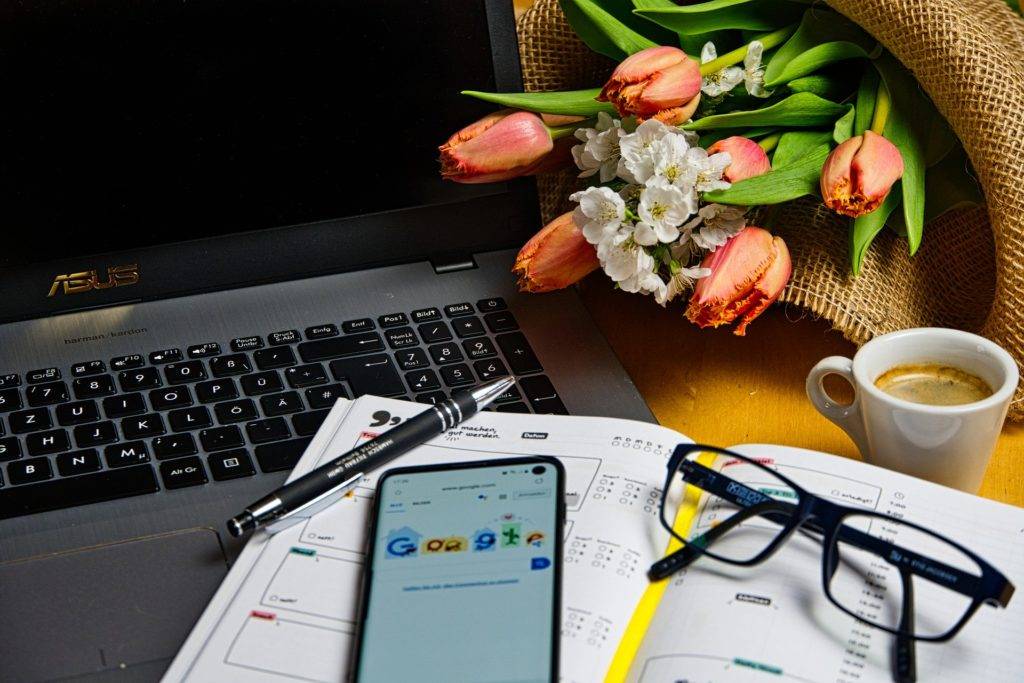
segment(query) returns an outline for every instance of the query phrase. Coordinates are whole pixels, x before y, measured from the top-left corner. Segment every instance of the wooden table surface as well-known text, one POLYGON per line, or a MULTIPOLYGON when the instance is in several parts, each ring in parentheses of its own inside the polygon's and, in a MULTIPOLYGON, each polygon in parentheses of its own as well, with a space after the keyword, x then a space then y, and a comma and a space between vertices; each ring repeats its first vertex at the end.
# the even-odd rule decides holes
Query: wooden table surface
MULTIPOLYGON (((829 355, 852 356, 856 348, 828 325, 796 307, 774 306, 750 326, 746 337, 737 337, 726 330, 700 330, 684 319, 682 302, 663 309, 649 298, 615 291, 604 277, 592 276, 580 284, 583 300, 660 423, 701 442, 724 447, 742 443, 774 443, 802 447, 860 459, 856 447, 843 431, 820 415, 805 396, 804 383, 808 372, 818 360, 829 355)), ((985 476, 980 495, 1024 508, 1024 426, 1007 422, 985 476)))

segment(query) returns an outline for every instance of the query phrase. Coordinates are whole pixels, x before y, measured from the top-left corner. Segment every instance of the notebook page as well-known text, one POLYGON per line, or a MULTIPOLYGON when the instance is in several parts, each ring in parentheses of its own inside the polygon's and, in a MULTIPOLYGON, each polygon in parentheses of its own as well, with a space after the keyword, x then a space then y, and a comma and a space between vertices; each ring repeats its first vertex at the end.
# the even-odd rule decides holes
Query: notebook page
MULTIPOLYGON (((667 457, 683 437, 668 429, 650 424, 602 418, 527 415, 485 412, 395 461, 394 467, 523 455, 555 455, 565 465, 567 509, 563 582, 562 680, 571 683, 588 683, 603 677, 629 619, 647 584, 644 572, 664 549, 667 538, 656 517, 667 457)), ((378 472, 365 479, 352 495, 330 509, 271 538, 260 532, 250 541, 164 677, 168 681, 342 681, 346 675, 353 634, 368 515, 378 472)), ((424 409, 420 404, 365 396, 356 401, 339 401, 295 469, 293 478, 364 441, 395 416, 408 418, 424 409)), ((452 669, 451 680, 478 679, 482 671, 460 666, 452 669)))
MULTIPOLYGON (((671 580, 632 667, 628 680, 643 683, 715 681, 812 681, 816 683, 891 682, 892 635, 859 623, 830 604, 822 590, 821 545, 797 533, 772 558, 754 567, 736 567, 703 557, 671 580)), ((991 501, 851 460, 800 449, 772 446, 742 446, 732 449, 750 456, 769 459, 774 467, 808 490, 840 503, 887 513, 903 513, 906 519, 935 530, 963 544, 1005 574, 1018 589, 1024 585, 1024 509, 991 501)), ((968 683, 1024 680, 1024 602, 1018 594, 1006 610, 983 606, 953 640, 945 643, 916 643, 918 680, 968 683)), ((708 510, 700 510, 694 524, 697 533, 707 529, 708 510)))

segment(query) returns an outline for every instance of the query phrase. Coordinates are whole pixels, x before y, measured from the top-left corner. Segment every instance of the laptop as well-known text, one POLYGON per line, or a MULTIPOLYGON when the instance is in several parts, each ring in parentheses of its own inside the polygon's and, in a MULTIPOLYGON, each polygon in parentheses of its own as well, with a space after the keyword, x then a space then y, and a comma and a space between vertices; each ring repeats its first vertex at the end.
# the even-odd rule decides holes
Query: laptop
POLYGON ((162 673, 242 546, 225 532, 225 519, 282 483, 336 398, 369 393, 428 403, 501 374, 514 373, 520 382, 492 408, 501 411, 583 414, 654 420, 574 291, 520 296, 510 271, 517 249, 541 226, 533 179, 486 185, 461 185, 440 180, 437 144, 493 107, 459 95, 460 89, 521 90, 512 5, 509 0, 331 2, 263 0, 108 0, 99 3, 38 0, 0 8, 0 82, 4 98, 0 129, 0 448, 0 680, 155 680, 162 673))

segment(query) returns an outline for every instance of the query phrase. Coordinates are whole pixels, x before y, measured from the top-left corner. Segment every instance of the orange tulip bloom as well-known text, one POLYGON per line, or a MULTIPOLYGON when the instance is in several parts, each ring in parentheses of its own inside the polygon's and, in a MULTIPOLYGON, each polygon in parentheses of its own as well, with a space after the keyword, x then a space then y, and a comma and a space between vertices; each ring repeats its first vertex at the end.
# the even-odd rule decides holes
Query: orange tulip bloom
POLYGON ((677 125, 689 119, 697 107, 700 97, 701 77, 699 64, 678 48, 666 46, 647 48, 623 60, 614 71, 597 98, 601 101, 611 102, 622 117, 635 115, 639 121, 655 117, 668 125, 677 125))
POLYGON ((556 218, 529 240, 519 253, 512 270, 519 278, 518 284, 521 291, 532 292, 545 292, 563 288, 575 283, 597 268, 599 263, 594 246, 587 241, 572 219, 573 213, 569 212, 556 218))
POLYGON ((744 179, 761 175, 771 170, 771 164, 766 153, 758 143, 748 138, 740 136, 732 136, 719 141, 711 145, 707 150, 709 155, 721 152, 729 153, 732 160, 723 173, 723 178, 730 183, 734 183, 744 179))
POLYGON ((507 109, 491 114, 453 134, 446 143, 439 147, 443 178, 463 183, 482 183, 502 181, 547 170, 570 158, 567 145, 555 146, 548 129, 538 114, 507 109))
POLYGON ((884 137, 869 130, 862 136, 852 137, 837 146, 831 153, 823 165, 820 183, 820 189, 826 205, 836 212, 847 216, 858 217, 876 210, 885 199, 894 183, 902 177, 904 169, 902 157, 897 147, 884 137))

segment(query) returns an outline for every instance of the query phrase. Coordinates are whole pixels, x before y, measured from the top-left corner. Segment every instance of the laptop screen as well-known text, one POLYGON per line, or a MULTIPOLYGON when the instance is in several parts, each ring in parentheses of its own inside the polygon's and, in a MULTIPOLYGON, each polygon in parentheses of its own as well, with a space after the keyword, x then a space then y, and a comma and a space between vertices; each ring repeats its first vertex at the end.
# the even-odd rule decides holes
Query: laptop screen
POLYGON ((416 206, 457 202, 499 190, 486 186, 465 186, 439 180, 436 148, 453 131, 494 108, 459 95, 459 89, 496 89, 484 5, 480 0, 200 0, 35 0, 0 5, 0 221, 10 239, 0 253, 0 266, 24 264, 416 206))

